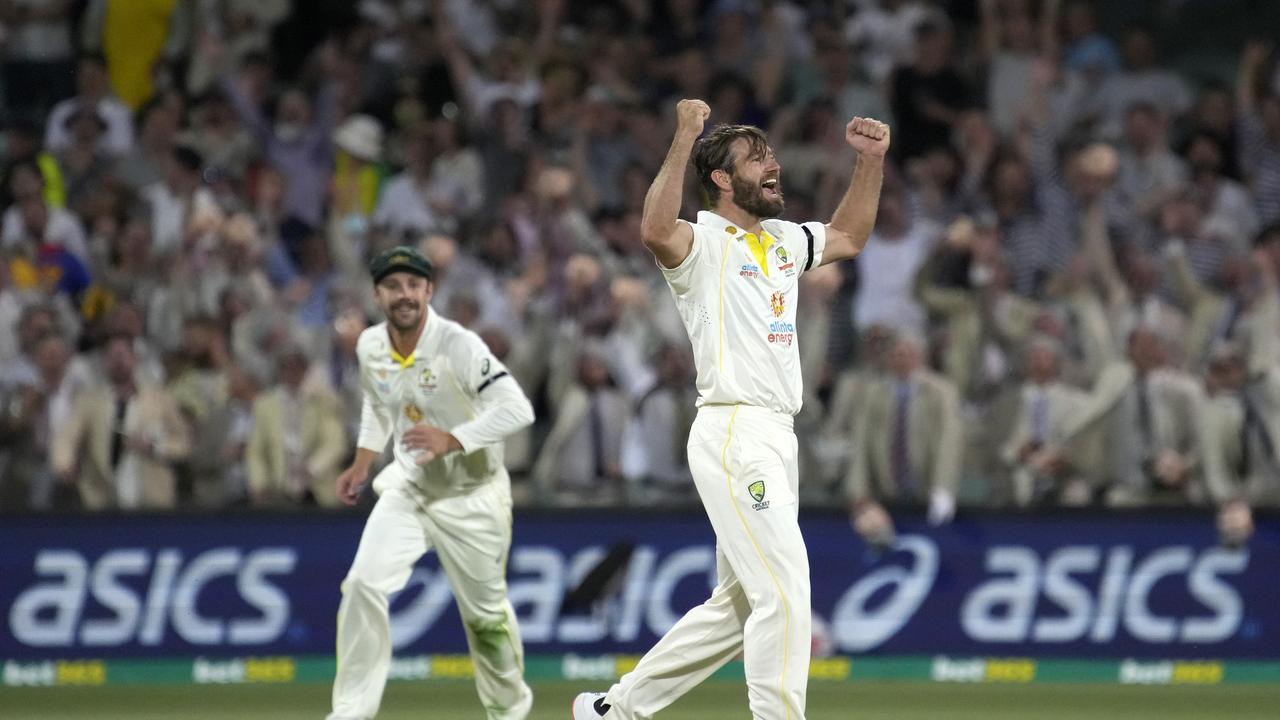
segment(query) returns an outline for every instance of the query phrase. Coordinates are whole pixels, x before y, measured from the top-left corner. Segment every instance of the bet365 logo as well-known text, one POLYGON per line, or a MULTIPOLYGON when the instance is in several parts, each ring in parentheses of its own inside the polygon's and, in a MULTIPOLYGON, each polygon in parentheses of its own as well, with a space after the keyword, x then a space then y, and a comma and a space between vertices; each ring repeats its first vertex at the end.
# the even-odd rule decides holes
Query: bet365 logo
POLYGON ((757 511, 769 508, 769 503, 764 500, 765 494, 765 485, 763 481, 754 481, 748 487, 748 491, 751 496, 756 502, 752 507, 757 511))

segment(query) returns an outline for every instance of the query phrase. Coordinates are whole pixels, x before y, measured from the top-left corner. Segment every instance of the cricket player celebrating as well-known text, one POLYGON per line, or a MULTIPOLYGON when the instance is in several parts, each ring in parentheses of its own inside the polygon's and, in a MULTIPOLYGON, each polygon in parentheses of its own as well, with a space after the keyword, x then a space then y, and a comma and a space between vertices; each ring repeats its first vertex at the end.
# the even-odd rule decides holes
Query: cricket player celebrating
POLYGON ((477 689, 489 720, 524 720, 532 705, 532 693, 523 680, 523 649, 504 577, 511 540, 510 481, 503 464, 502 439, 533 422, 533 409, 515 381, 475 334, 431 310, 433 266, 413 248, 396 247, 375 258, 370 267, 377 300, 387 320, 362 332, 357 351, 364 400, 356 459, 338 479, 338 497, 354 505, 375 460, 394 437, 394 460, 375 478, 373 486, 380 496, 367 521, 357 552, 344 582, 337 627, 337 667, 330 720, 366 720, 377 715, 392 656, 387 595, 404 587, 418 558, 435 548, 458 604, 475 668, 477 689))
POLYGON ((811 637, 809 565, 798 521, 797 443, 792 421, 801 404, 801 374, 795 327, 799 275, 814 268, 857 255, 865 245, 875 219, 890 128, 872 119, 855 118, 846 126, 846 140, 859 155, 850 186, 829 223, 797 224, 776 219, 785 209, 779 165, 762 131, 751 126, 719 125, 699 140, 710 111, 703 101, 684 99, 677 104, 677 129, 668 154, 646 197, 642 219, 642 241, 655 257, 670 286, 692 342, 696 361, 699 412, 690 432, 687 452, 695 484, 717 538, 718 584, 706 602, 690 611, 607 694, 583 693, 573 700, 572 718, 649 719, 738 654, 743 653, 751 713, 758 720, 800 720, 804 718, 811 637), (699 213, 696 225, 678 220, 685 167, 691 151, 696 172, 714 210, 699 213))

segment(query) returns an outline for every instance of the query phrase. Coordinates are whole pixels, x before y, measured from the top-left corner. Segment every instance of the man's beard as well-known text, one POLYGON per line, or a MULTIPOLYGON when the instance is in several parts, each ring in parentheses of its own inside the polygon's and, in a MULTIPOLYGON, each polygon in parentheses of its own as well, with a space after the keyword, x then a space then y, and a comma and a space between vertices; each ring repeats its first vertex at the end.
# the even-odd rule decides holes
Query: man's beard
POLYGON ((772 218, 780 216, 785 208, 785 202, 780 189, 776 200, 769 200, 764 197, 759 181, 752 183, 743 178, 736 176, 732 178, 733 202, 743 210, 758 218, 772 218))
POLYGON ((388 308, 386 315, 389 323, 397 330, 403 332, 415 329, 422 318, 421 307, 418 303, 407 301, 401 301, 388 308), (408 308, 415 311, 411 315, 409 321, 400 321, 398 318, 398 310, 401 308, 408 308))

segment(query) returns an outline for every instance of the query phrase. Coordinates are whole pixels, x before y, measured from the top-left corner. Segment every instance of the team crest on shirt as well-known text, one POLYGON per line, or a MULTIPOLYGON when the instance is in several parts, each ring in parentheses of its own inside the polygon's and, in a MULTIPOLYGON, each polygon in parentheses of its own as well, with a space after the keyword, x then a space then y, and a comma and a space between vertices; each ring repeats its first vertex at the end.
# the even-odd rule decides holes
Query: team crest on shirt
POLYGON ((434 391, 437 386, 437 379, 434 373, 430 367, 424 367, 419 376, 418 381, 419 387, 425 391, 434 391))
POLYGON ((780 245, 775 248, 775 254, 779 263, 779 270, 783 271, 786 276, 792 276, 796 273, 795 264, 785 247, 780 245))
POLYGON ((422 420, 423 414, 421 410, 414 404, 406 404, 404 407, 404 415, 409 421, 416 424, 422 420))
POLYGON ((765 483, 762 481, 754 481, 748 487, 748 491, 751 497, 757 502, 752 506, 754 510, 760 511, 769 507, 769 503, 764 500, 765 494, 765 483))

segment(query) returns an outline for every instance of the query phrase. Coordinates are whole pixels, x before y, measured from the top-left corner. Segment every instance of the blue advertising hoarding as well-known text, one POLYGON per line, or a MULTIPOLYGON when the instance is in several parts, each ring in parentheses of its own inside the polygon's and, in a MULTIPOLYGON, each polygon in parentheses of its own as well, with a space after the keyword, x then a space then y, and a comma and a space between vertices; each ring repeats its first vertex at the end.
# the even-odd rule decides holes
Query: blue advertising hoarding
MULTIPOLYGON (((834 653, 862 655, 1014 655, 1027 657, 1268 659, 1280 657, 1280 518, 1259 518, 1257 535, 1244 551, 1220 548, 1208 513, 1200 515, 1132 515, 1086 514, 964 518, 938 529, 908 518, 900 522, 897 545, 883 553, 863 545, 840 515, 804 515, 801 522, 810 552, 818 647, 834 653)), ((340 582, 358 541, 363 517, 328 514, 7 519, 0 523, 0 659, 331 654, 340 582)), ((517 516, 509 568, 510 590, 529 654, 642 653, 690 607, 704 599, 714 583, 714 538, 701 515, 631 515, 592 512, 517 516), (603 583, 605 601, 565 614, 565 599, 585 576, 624 546, 631 551, 612 582, 603 583)), ((398 653, 465 653, 465 639, 445 580, 433 555, 426 556, 393 606, 392 636, 398 653)))

